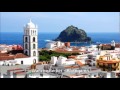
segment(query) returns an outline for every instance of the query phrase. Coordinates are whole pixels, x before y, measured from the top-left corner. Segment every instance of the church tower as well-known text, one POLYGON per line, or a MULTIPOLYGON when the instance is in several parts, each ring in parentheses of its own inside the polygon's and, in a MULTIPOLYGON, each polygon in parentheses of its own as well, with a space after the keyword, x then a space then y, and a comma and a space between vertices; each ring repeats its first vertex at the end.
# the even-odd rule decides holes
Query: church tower
POLYGON ((34 24, 31 20, 30 18, 29 24, 28 22, 24 27, 24 33, 23 40, 24 46, 23 44, 24 50, 24 54, 25 54, 30 57, 33 57, 34 61, 35 59, 35 64, 38 60, 38 29, 37 25, 34 24))

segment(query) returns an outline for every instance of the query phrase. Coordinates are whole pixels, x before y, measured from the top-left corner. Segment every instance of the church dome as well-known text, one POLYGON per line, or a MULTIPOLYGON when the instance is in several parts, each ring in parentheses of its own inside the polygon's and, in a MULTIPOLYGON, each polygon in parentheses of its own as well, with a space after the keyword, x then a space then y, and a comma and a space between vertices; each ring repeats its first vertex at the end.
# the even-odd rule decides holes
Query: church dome
POLYGON ((31 21, 31 20, 30 18, 30 22, 26 24, 26 28, 36 28, 35 24, 31 21))

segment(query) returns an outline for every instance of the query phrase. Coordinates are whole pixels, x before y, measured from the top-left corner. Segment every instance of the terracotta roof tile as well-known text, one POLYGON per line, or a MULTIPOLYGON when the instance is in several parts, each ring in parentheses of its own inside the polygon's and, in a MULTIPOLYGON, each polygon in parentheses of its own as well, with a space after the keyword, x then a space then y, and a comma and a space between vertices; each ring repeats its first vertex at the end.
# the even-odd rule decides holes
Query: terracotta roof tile
POLYGON ((14 60, 14 56, 0 56, 0 61, 7 60, 14 60))
POLYGON ((14 55, 4 53, 0 53, 0 61, 7 60, 14 60, 16 58, 26 58, 29 57, 21 53, 16 53, 18 54, 14 55))
POLYGON ((82 66, 85 65, 80 62, 80 61, 76 61, 76 62, 78 65, 82 66))
POLYGON ((17 53, 15 56, 15 58, 24 58, 29 57, 21 53, 17 53))

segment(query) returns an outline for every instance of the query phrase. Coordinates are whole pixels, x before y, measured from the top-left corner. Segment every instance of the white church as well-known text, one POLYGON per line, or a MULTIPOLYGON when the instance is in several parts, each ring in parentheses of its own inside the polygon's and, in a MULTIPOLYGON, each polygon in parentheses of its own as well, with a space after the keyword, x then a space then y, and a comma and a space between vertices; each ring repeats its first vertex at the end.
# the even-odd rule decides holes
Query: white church
POLYGON ((9 66, 19 64, 27 65, 31 65, 37 63, 38 63, 38 26, 34 24, 31 20, 30 18, 29 24, 28 22, 24 27, 23 43, 24 50, 24 54, 22 53, 17 53, 16 55, 4 53, 0 53, 1 54, 0 57, 0 65, 5 65, 9 66))
POLYGON ((23 35, 24 39, 23 38, 24 46, 24 54, 25 54, 30 57, 31 57, 32 61, 33 59, 35 64, 36 63, 38 62, 38 26, 34 24, 31 20, 31 18, 29 23, 27 23, 27 24, 24 28, 24 37, 23 35))

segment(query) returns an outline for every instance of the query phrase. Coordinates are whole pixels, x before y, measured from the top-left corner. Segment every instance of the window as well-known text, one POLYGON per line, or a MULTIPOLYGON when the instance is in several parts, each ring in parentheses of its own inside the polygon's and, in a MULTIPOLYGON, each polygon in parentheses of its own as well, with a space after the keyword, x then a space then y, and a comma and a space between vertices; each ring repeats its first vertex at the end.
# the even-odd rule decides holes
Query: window
POLYGON ((33 62, 34 65, 36 63, 36 59, 34 59, 33 62))
POLYGON ((37 48, 36 47, 34 43, 33 45, 33 49, 37 48))
POLYGON ((21 64, 23 64, 23 61, 21 61, 21 64))
POLYGON ((25 45, 25 49, 28 49, 28 47, 26 43, 25 45))
POLYGON ((35 37, 33 37, 33 42, 35 42, 35 37))
POLYGON ((25 38, 25 42, 28 42, 28 40, 26 36, 25 38))
POLYGON ((36 52, 34 50, 33 55, 34 56, 36 56, 36 52))
POLYGON ((34 36, 34 32, 33 30, 33 34, 34 36))
POLYGON ((25 55, 28 55, 27 51, 25 51, 25 55))
POLYGON ((95 63, 93 63, 93 66, 95 66, 95 63))

